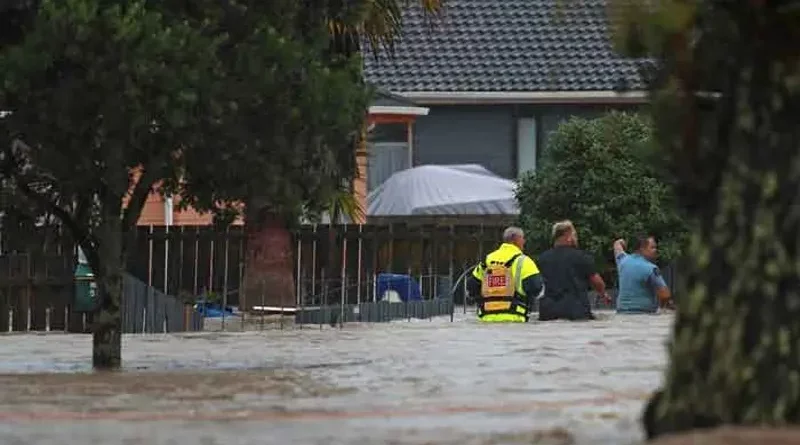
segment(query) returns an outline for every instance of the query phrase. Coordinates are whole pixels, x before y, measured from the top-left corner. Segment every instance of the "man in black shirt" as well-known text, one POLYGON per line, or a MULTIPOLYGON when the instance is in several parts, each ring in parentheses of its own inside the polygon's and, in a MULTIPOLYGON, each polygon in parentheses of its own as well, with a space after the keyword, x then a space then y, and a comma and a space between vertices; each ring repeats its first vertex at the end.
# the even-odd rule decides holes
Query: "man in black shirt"
POLYGON ((554 242, 554 247, 541 254, 536 261, 544 281, 544 295, 539 300, 539 320, 544 321, 560 319, 571 320, 590 320, 594 318, 588 296, 589 284, 604 298, 608 299, 605 288, 605 283, 598 273, 592 256, 577 248, 578 244, 577 232, 571 221, 567 220, 554 224, 552 231, 554 242))

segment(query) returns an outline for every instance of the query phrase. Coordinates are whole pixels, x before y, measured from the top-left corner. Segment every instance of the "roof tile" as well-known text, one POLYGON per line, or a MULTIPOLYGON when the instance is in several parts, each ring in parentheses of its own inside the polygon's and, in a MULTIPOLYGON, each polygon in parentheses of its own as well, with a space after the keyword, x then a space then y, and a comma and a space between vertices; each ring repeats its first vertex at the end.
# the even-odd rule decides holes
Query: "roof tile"
POLYGON ((444 15, 431 29, 417 7, 408 8, 404 16, 404 32, 395 49, 394 59, 385 54, 364 58, 367 81, 393 92, 428 91, 445 92, 492 91, 592 91, 643 88, 636 61, 619 57, 613 53, 608 35, 607 0, 447 0, 444 15))

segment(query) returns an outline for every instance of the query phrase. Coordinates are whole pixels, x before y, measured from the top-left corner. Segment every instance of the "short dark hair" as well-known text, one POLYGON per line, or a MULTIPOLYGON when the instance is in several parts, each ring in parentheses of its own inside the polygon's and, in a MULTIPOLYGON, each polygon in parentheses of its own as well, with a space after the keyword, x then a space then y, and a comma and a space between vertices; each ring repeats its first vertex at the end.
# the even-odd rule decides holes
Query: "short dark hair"
POLYGON ((651 234, 639 234, 634 237, 633 247, 633 251, 638 251, 648 246, 651 239, 655 240, 655 236, 651 234))

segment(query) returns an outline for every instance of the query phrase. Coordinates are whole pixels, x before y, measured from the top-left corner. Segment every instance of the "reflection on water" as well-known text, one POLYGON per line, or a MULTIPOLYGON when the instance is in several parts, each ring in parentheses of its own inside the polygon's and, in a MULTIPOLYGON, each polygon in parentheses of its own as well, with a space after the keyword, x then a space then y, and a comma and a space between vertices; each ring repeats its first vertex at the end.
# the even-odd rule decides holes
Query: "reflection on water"
POLYGON ((458 315, 455 324, 443 319, 352 326, 231 333, 207 333, 123 337, 125 372, 97 374, 90 373, 91 341, 89 335, 0 335, 0 443, 43 443, 60 437, 44 434, 39 425, 70 433, 77 443, 121 443, 120 437, 152 443, 195 443, 203 437, 221 443, 401 443, 503 443, 627 443, 639 439, 638 417, 644 399, 660 382, 671 316, 606 316, 594 322, 530 323, 526 325, 487 325, 476 323, 472 315, 458 315), (147 427, 129 428, 119 420, 145 422, 147 427))

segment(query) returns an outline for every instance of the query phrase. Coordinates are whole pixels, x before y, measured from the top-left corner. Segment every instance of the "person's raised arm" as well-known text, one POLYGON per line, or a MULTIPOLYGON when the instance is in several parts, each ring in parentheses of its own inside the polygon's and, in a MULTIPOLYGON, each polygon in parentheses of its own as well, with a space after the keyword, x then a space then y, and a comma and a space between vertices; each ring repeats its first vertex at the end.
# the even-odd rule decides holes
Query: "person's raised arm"
POLYGON ((615 262, 620 263, 618 262, 628 254, 625 251, 626 246, 626 242, 622 239, 618 239, 613 243, 613 247, 615 262))

